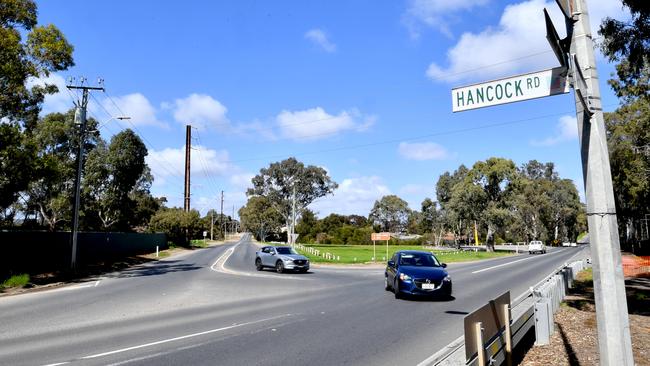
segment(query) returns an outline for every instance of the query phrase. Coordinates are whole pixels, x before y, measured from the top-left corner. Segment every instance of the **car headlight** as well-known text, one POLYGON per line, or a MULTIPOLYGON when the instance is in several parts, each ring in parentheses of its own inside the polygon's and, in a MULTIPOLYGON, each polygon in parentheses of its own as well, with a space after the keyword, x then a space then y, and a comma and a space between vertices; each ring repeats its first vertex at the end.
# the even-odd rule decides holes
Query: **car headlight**
POLYGON ((292 263, 293 261, 293 259, 289 258, 285 258, 287 257, 281 259, 283 260, 283 261, 288 263, 292 263))
POLYGON ((400 277, 399 275, 400 280, 405 281, 410 281, 411 279, 412 278, 408 275, 404 273, 400 273, 400 277))
POLYGON ((447 282, 451 282, 451 278, 448 274, 443 280, 443 281, 447 282))

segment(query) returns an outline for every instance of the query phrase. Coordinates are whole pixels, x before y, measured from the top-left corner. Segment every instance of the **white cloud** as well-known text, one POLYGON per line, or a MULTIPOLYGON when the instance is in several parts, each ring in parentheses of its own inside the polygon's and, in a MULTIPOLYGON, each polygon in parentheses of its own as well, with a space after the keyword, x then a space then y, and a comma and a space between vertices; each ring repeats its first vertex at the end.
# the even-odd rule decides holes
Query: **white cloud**
POLYGON ((408 202, 410 208, 414 210, 421 210, 421 204, 424 199, 428 197, 435 201, 436 197, 435 187, 433 184, 429 185, 415 184, 406 184, 399 189, 399 196, 408 202))
MULTIPOLYGON (((505 9, 497 26, 487 28, 479 33, 464 33, 456 45, 447 51, 448 66, 444 67, 437 63, 430 64, 426 73, 433 80, 452 82, 469 79, 478 80, 513 74, 519 72, 530 72, 559 65, 545 37, 546 32, 543 14, 543 7, 548 10, 561 37, 565 36, 564 19, 556 3, 542 0, 531 0, 524 2, 508 5, 505 9)), ((611 0, 591 1, 590 17, 593 36, 604 16, 620 17, 624 14, 619 3, 611 0)))
POLYGON ((531 144, 535 146, 548 146, 555 145, 562 142, 574 140, 578 138, 578 133, 577 122, 576 117, 567 115, 560 118, 556 127, 556 134, 543 140, 539 141, 535 140, 531 141, 531 144))
POLYGON ((434 187, 432 186, 417 184, 407 184, 403 186, 399 189, 400 196, 401 195, 425 195, 430 194, 434 191, 434 187))
POLYGON ((165 107, 174 109, 173 114, 175 119, 180 123, 184 125, 189 124, 199 129, 214 128, 222 130, 230 129, 230 123, 226 116, 227 108, 217 100, 208 95, 194 93, 183 99, 176 99, 172 106, 165 104, 165 107))
POLYGON ((436 28, 443 33, 450 36, 451 32, 449 28, 449 24, 457 11, 467 11, 473 8, 487 4, 490 0, 456 0, 452 1, 448 0, 410 0, 406 12, 403 17, 403 21, 411 33, 412 37, 417 38, 419 35, 419 29, 422 24, 426 26, 436 28))
POLYGON ((57 74, 52 73, 47 77, 27 79, 26 86, 31 89, 34 85, 43 86, 46 84, 50 85, 52 84, 57 86, 58 92, 54 94, 46 95, 42 107, 41 114, 43 115, 56 112, 63 113, 74 107, 72 98, 66 89, 66 83, 64 78, 57 74))
POLYGON ((248 188, 252 186, 251 180, 255 176, 254 174, 246 173, 242 173, 240 174, 235 174, 230 177, 230 181, 231 185, 242 190, 246 190, 248 188))
POLYGON ((104 108, 114 117, 125 116, 130 117, 128 125, 132 124, 138 126, 154 126, 168 128, 169 126, 165 123, 160 121, 156 116, 156 109, 142 93, 133 93, 124 96, 112 97, 112 103, 110 99, 106 98, 101 102, 104 108))
POLYGON ((319 200, 311 205, 310 208, 318 213, 320 218, 332 213, 336 213, 346 215, 355 214, 367 216, 372 208, 375 201, 386 195, 391 194, 390 189, 385 185, 380 177, 374 176, 369 176, 365 177, 360 177, 344 179, 332 196, 328 196, 319 200))
POLYGON ((312 29, 305 33, 304 37, 310 41, 315 45, 322 49, 326 52, 331 53, 335 52, 337 48, 336 44, 332 43, 328 38, 326 33, 320 29, 312 29))
POLYGON ((399 154, 406 159, 422 161, 427 160, 440 160, 447 159, 449 155, 448 151, 442 146, 436 143, 431 142, 413 143, 401 142, 398 148, 399 154))
POLYGON ((326 112, 320 107, 299 111, 289 111, 285 110, 276 116, 276 122, 283 137, 297 141, 310 141, 330 137, 343 131, 350 130, 365 131, 374 123, 375 119, 373 116, 363 116, 358 110, 343 111, 337 115, 331 115, 326 112))
MULTIPOLYGON (((229 153, 225 150, 215 150, 206 148, 202 146, 194 145, 191 151, 191 173, 192 177, 203 178, 218 176, 224 176, 237 171, 237 167, 233 166, 230 162, 229 153)), ((154 178, 155 185, 162 185, 171 177, 182 178, 184 176, 185 156, 185 146, 176 149, 172 148, 166 148, 160 151, 150 150, 145 162, 150 166, 154 178)))
POLYGON ((252 122, 248 123, 239 123, 233 126, 233 132, 241 135, 248 136, 254 136, 259 137, 264 140, 273 141, 277 140, 277 137, 273 130, 275 128, 272 127, 273 121, 266 123, 256 119, 252 122))

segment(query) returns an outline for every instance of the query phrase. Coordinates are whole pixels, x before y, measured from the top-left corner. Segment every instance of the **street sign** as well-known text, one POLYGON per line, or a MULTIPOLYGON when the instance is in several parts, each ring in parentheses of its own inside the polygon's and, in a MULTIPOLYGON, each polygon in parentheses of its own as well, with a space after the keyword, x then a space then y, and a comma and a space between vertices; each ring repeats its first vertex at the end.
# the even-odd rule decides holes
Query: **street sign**
POLYGON ((538 98, 567 93, 569 92, 569 84, 567 81, 567 69, 563 67, 555 68, 496 80, 452 89, 452 111, 457 112, 491 106, 538 98))
POLYGON ((568 67, 567 57, 567 53, 569 46, 566 39, 564 40, 560 39, 558 34, 546 9, 544 9, 544 13, 546 26, 546 37, 558 60, 563 67, 568 67))
POLYGON ((564 16, 569 19, 572 18, 574 10, 573 7, 574 7, 573 2, 572 0, 556 0, 556 2, 560 8, 564 16))
POLYGON ((386 232, 381 232, 383 233, 371 233, 371 240, 376 241, 381 241, 386 240, 386 241, 390 240, 390 233, 386 232))
POLYGON ((573 76, 573 83, 575 92, 579 99, 585 111, 590 115, 592 115, 591 104, 589 97, 587 85, 578 62, 576 55, 574 54, 571 59, 572 63, 573 76))

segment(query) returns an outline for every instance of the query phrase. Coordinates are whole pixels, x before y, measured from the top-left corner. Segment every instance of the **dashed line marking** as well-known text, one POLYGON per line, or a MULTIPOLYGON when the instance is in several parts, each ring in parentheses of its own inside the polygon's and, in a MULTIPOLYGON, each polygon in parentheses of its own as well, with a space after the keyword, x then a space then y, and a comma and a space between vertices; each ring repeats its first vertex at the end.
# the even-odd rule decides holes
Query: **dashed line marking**
MULTIPOLYGON (((528 260, 538 258, 534 256, 533 256, 526 258, 493 266, 478 270, 471 272, 473 274, 479 273, 490 270, 506 266, 512 264, 528 260)), ((546 256, 551 256, 555 254, 562 253, 565 251, 555 251, 547 254, 543 254, 546 256)))

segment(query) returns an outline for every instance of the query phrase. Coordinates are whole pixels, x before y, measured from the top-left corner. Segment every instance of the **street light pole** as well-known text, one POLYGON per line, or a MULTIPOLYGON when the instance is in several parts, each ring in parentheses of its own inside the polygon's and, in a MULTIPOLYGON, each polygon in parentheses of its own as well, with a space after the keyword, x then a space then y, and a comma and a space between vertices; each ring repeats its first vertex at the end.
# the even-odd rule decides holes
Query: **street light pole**
POLYGON ((77 169, 75 183, 75 196, 73 210, 73 217, 71 239, 71 245, 72 249, 71 256, 71 269, 75 270, 76 266, 79 212, 80 200, 81 177, 83 169, 84 155, 87 122, 86 113, 88 101, 88 96, 89 90, 99 90, 104 91, 104 87, 76 86, 68 85, 68 89, 82 89, 82 100, 76 103, 75 116, 75 123, 80 126, 79 142, 77 157, 77 169))

